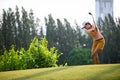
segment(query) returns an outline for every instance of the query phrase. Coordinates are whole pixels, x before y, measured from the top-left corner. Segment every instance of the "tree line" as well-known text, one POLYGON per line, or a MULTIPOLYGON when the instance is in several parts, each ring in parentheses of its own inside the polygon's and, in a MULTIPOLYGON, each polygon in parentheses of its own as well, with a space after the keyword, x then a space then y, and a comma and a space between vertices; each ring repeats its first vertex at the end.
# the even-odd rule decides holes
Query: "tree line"
POLYGON ((39 26, 36 24, 38 24, 37 20, 35 21, 33 12, 31 9, 29 13, 22 7, 21 14, 18 7, 16 5, 15 13, 10 7, 7 11, 3 9, 3 13, 2 16, 0 20, 0 44, 1 48, 3 45, 8 51, 10 48, 10 47, 12 44, 15 45, 15 49, 19 49, 23 47, 23 48, 27 49, 28 48, 31 41, 31 39, 33 39, 36 35, 36 37, 38 36, 37 32, 37 28, 35 27, 39 26))
MULTIPOLYGON (((54 19, 51 14, 44 18, 45 22, 46 30, 46 35, 43 34, 43 26, 38 24, 40 23, 38 18, 36 19, 34 18, 34 14, 32 10, 30 10, 29 14, 22 6, 21 14, 19 9, 16 5, 15 11, 13 11, 10 7, 7 11, 3 9, 3 13, 1 18, 0 19, 0 55, 4 55, 3 48, 4 46, 8 51, 11 47, 11 45, 14 45, 15 50, 23 48, 26 50, 28 49, 31 42, 34 37, 41 38, 45 37, 47 39, 48 43, 48 49, 52 48, 50 47, 55 47, 58 51, 59 53, 63 53, 60 57, 58 63, 56 64, 63 64, 68 63, 69 65, 69 61, 71 63, 68 58, 73 55, 70 54, 74 53, 75 56, 76 55, 80 56, 84 56, 85 55, 84 52, 87 53, 88 53, 87 49, 90 51, 92 43, 92 39, 90 37, 83 33, 80 27, 76 22, 74 26, 71 25, 69 21, 68 21, 65 17, 63 22, 59 19, 54 19), (75 50, 79 49, 81 49, 77 51, 81 51, 80 53, 75 50)), ((101 54, 99 54, 101 63, 119 63, 120 61, 120 47, 119 49, 120 43, 119 44, 120 38, 120 34, 119 36, 120 30, 120 19, 114 20, 112 16, 108 15, 103 19, 100 18, 98 22, 98 26, 102 32, 102 33, 105 37, 106 42, 105 47, 105 48, 101 54)), ((85 63, 87 64, 88 62, 91 63, 90 56, 85 60, 89 60, 85 63)), ((85 57, 81 57, 83 58, 75 61, 78 61, 85 62, 81 60, 85 57)), ((90 54, 89 52, 88 56, 90 54)), ((74 58, 75 60, 76 56, 74 58)))

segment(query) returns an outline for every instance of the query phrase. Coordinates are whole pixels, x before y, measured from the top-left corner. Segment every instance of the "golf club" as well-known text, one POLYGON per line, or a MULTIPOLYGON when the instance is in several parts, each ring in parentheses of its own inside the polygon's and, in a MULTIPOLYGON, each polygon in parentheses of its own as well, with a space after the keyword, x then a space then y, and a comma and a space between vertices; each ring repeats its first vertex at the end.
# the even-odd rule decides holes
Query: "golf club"
POLYGON ((95 21, 93 16, 91 12, 89 12, 89 15, 91 15, 94 23, 95 25, 95 21))
POLYGON ((97 29, 97 27, 93 16, 91 12, 87 13, 92 16, 93 22, 95 26, 96 31, 97 29))

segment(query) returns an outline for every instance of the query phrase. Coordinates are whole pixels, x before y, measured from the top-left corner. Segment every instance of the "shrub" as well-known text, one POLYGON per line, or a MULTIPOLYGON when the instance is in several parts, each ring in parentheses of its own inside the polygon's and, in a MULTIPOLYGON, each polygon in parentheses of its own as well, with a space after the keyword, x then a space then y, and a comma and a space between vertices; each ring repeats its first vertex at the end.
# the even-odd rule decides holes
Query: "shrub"
POLYGON ((28 49, 27 53, 30 53, 31 55, 34 60, 33 62, 34 62, 33 68, 34 67, 39 67, 37 68, 42 67, 51 67, 56 66, 56 62, 59 61, 56 59, 58 59, 60 55, 59 56, 57 49, 56 51, 55 47, 49 49, 51 50, 48 50, 47 45, 48 45, 48 41, 45 39, 41 39, 43 40, 39 42, 38 39, 35 38, 30 45, 29 49, 28 49))
POLYGON ((8 52, 4 47, 4 55, 1 55, 0 58, 0 71, 3 70, 5 71, 8 70, 6 71, 11 70, 23 69, 24 68, 23 64, 24 66, 25 62, 24 65, 22 61, 21 63, 23 51, 22 48, 19 52, 18 50, 16 51, 14 50, 14 46, 12 45, 10 50, 8 52), (20 54, 21 52, 22 50, 22 54, 20 54))
POLYGON ((21 50, 16 50, 15 52, 14 46, 11 46, 11 48, 8 52, 5 48, 4 50, 4 54, 0 56, 0 71, 11 70, 27 69, 35 68, 48 67, 53 67, 58 65, 56 64, 60 55, 59 55, 57 50, 53 47, 54 48, 50 48, 50 50, 48 50, 47 45, 48 45, 48 41, 45 39, 40 40, 40 41, 36 38, 34 38, 30 45, 28 50, 24 50, 24 48, 19 49, 21 50))
POLYGON ((77 48, 72 51, 70 53, 66 59, 66 61, 68 64, 69 65, 77 65, 90 64, 92 63, 91 56, 90 51, 91 53, 90 49, 81 48, 77 48))

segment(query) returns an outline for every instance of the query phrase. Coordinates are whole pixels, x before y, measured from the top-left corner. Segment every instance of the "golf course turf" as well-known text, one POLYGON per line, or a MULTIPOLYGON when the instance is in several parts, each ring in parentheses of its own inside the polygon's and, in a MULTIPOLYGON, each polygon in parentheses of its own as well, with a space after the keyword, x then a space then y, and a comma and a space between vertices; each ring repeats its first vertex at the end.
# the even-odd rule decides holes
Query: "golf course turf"
POLYGON ((98 65, 85 65, 73 66, 61 67, 45 68, 34 69, 20 70, 10 71, 6 71, 0 72, 0 80, 120 80, 120 64, 100 64, 98 65))

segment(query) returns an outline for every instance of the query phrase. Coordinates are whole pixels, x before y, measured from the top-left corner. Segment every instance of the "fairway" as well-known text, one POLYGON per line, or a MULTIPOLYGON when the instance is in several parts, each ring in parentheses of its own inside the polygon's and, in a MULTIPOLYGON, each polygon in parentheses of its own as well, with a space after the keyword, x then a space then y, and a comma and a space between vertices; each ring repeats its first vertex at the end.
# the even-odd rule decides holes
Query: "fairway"
POLYGON ((98 65, 84 65, 74 66, 62 67, 48 68, 32 69, 24 70, 10 71, 0 72, 0 80, 120 80, 120 64, 102 64, 98 65))

